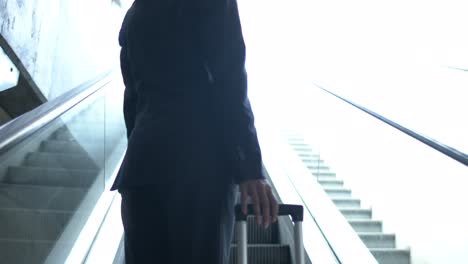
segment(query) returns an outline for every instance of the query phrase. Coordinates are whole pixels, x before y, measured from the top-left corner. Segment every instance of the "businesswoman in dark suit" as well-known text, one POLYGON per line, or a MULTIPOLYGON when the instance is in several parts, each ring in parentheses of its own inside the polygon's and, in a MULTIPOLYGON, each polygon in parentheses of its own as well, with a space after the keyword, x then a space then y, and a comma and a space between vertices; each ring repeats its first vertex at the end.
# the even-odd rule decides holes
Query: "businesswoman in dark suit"
POLYGON ((247 95, 247 79, 245 69, 245 49, 236 0, 136 0, 124 19, 119 38, 121 46, 121 68, 125 84, 124 111, 128 140, 128 149, 119 173, 112 189, 118 189, 122 196, 122 217, 125 233, 126 264, 139 263, 193 263, 214 264, 227 263, 233 227, 233 208, 239 184, 244 211, 249 197, 255 207, 258 223, 266 226, 276 220, 277 204, 270 187, 265 183, 262 171, 262 161, 251 108, 247 95))

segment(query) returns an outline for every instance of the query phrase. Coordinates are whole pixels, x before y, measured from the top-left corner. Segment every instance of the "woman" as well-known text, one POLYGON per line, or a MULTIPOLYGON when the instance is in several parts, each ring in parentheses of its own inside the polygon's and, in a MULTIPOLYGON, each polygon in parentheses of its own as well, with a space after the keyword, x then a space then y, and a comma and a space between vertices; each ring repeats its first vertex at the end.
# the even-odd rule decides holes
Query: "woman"
POLYGON ((277 203, 264 179, 261 157, 252 111, 247 96, 247 81, 245 69, 245 49, 236 2, 232 0, 136 0, 125 17, 119 37, 121 47, 121 68, 125 84, 124 113, 128 138, 128 149, 118 176, 112 188, 119 190, 122 195, 122 217, 125 233, 125 245, 126 263, 195 263, 214 264, 227 263, 228 259, 233 226, 233 209, 239 183, 244 212, 249 197, 255 207, 258 223, 266 226, 276 221, 277 203))

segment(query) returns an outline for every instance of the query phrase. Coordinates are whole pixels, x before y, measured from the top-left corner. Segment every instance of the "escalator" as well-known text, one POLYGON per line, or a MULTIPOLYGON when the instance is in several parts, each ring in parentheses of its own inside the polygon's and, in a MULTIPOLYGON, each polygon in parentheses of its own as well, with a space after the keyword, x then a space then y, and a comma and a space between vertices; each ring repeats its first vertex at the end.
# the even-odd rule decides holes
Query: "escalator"
POLYGON ((2 126, 0 131, 2 143, 0 161, 0 257, 2 263, 65 263, 68 254, 73 248, 101 195, 106 189, 106 183, 111 177, 110 172, 124 153, 125 133, 119 109, 120 98, 108 96, 123 87, 108 74, 87 83, 56 99, 2 126))
MULTIPOLYGON (((465 263, 468 257, 464 248, 467 244, 467 230, 462 223, 468 221, 461 209, 466 198, 468 155, 462 151, 467 141, 460 140, 457 146, 449 146, 389 119, 317 85, 317 87, 307 87, 281 101, 282 107, 266 107, 257 113, 259 136, 265 164, 274 185, 286 203, 302 203, 312 218, 308 222, 315 222, 339 263, 415 264, 420 263, 465 263)), ((305 247, 313 263, 332 263, 327 260, 316 259, 317 246, 309 249, 305 238, 305 247)))
MULTIPOLYGON (((108 191, 126 149, 126 133, 121 108, 123 97, 123 85, 121 79, 114 73, 107 73, 78 87, 55 99, 11 121, 0 128, 0 259, 5 263, 103 263, 94 259, 94 255, 104 255, 92 253, 101 238, 111 211, 118 206, 118 193, 108 191)), ((248 253, 249 263, 266 264, 284 264, 295 263, 291 251, 293 247, 293 223, 289 217, 280 217, 279 222, 266 229, 256 226, 252 218, 248 218, 248 253)), ((319 260, 319 263, 340 263, 323 232, 308 212, 305 218, 306 263, 311 263, 312 259, 319 260)), ((291 199, 281 194, 281 190, 274 188, 279 202, 302 204, 301 199, 291 199)), ((114 263, 122 263, 122 246, 120 249, 110 253, 114 263)), ((235 252, 238 240, 234 236, 230 263, 237 263, 235 252)), ((269 176, 270 184, 275 187, 284 186, 269 176)), ((269 165, 264 169, 267 175, 277 174, 269 165)), ((120 242, 114 239, 114 244, 120 242)))
MULTIPOLYGON (((0 258, 2 263, 98 263, 89 255, 100 233, 110 207, 116 204, 117 199, 110 199, 104 207, 100 206, 102 198, 109 188, 126 147, 126 132, 121 111, 123 88, 122 83, 114 73, 108 73, 84 84, 1 127, 0 163, 0 258)), ((293 262, 285 224, 276 223, 265 229, 256 226, 252 218, 248 218, 248 254, 250 263, 288 264, 293 262)), ((231 254, 230 263, 238 263, 235 254, 231 254)), ((238 238, 234 237, 232 247, 233 253, 236 248, 238 238)), ((284 223, 289 219, 282 219, 284 223)))
MULTIPOLYGON (((247 225, 248 263, 267 264, 288 264, 292 263, 291 247, 282 240, 279 224, 275 223, 266 229, 264 229, 256 224, 253 217, 248 217, 247 225)), ((233 239, 233 244, 230 256, 230 263, 234 264, 238 263, 236 254, 237 244, 237 236, 235 235, 233 239)))
POLYGON ((284 136, 288 143, 310 172, 311 176, 315 178, 319 184, 335 205, 369 250, 380 264, 407 264, 411 263, 410 249, 398 249, 396 245, 396 234, 383 233, 383 222, 380 220, 373 219, 371 208, 364 208, 361 204, 361 200, 354 196, 351 189, 347 187, 342 179, 337 178, 336 173, 332 170, 312 147, 304 141, 300 134, 288 130, 284 136))
MULTIPOLYGON (((121 107, 123 98, 123 84, 118 74, 110 72, 90 81, 0 127, 0 263, 123 263, 122 228, 108 225, 109 221, 121 226, 119 217, 120 211, 119 194, 108 191, 117 171, 126 149, 126 134, 121 107)), ((263 156, 265 173, 280 203, 304 205, 304 246, 307 263, 358 263, 405 264, 412 263, 413 251, 406 247, 398 247, 398 241, 393 232, 386 232, 383 220, 374 218, 374 211, 364 205, 347 185, 348 181, 352 183, 354 178, 340 179, 323 157, 329 155, 323 146, 311 144, 303 136, 311 131, 304 133, 295 131, 283 133, 279 122, 267 122, 264 114, 257 112, 257 125, 263 156)), ((284 264, 295 263, 291 250, 294 245, 292 220, 288 217, 280 217, 279 221, 266 229, 256 226, 252 218, 248 219, 248 251, 249 263, 260 264, 284 264)), ((234 252, 238 241, 235 236, 232 242, 230 263, 238 263, 234 252)), ((371 165, 361 164, 353 160, 353 164, 362 170, 371 165)), ((466 161, 466 155, 462 154, 459 159, 466 161)), ((345 160, 353 159, 352 155, 346 155, 345 160)), ((340 160, 338 156, 327 161, 340 160)), ((459 171, 467 171, 465 166, 459 171)), ((314 136, 322 140, 327 138, 314 136)))

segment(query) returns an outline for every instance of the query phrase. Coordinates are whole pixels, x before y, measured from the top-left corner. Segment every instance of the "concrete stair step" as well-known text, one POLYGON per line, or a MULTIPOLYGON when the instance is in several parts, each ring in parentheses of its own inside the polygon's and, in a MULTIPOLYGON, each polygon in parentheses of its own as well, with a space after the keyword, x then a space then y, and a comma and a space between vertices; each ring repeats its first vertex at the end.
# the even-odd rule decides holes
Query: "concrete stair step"
POLYGON ((324 188, 324 190, 330 198, 334 199, 335 198, 351 198, 352 193, 350 189, 338 188, 324 188))
POLYGON ((60 235, 67 224, 73 213, 70 211, 35 210, 28 209, 0 209, 0 219, 2 219, 2 223, 0 226, 0 239, 13 239, 36 240, 56 240, 60 235))
POLYGON ((362 220, 370 220, 372 217, 372 210, 370 209, 355 209, 339 208, 339 210, 343 215, 346 219, 351 220, 357 220, 355 219, 362 220))
MULTIPOLYGON (((247 238, 248 244, 270 244, 279 243, 279 232, 278 223, 275 223, 266 229, 257 225, 254 217, 248 217, 247 222, 247 238)), ((234 231, 233 243, 237 243, 237 235, 234 231)))
POLYGON ((7 184, 19 184, 36 185, 53 186, 76 187, 88 187, 93 183, 99 172, 99 170, 64 169, 58 168, 48 168, 34 167, 21 166, 17 167, 9 167, 3 182, 7 184))
POLYGON ((31 166, 45 168, 52 168, 75 169, 98 170, 99 168, 97 164, 91 159, 87 156, 83 155, 72 154, 56 153, 36 152, 32 152, 27 154, 25 161, 25 166, 31 166))
MULTIPOLYGON (((266 245, 258 244, 253 245, 248 245, 248 263, 259 264, 291 264, 291 258, 290 247, 286 245, 280 245, 276 244, 272 245, 268 244, 266 245)), ((233 264, 237 264, 237 257, 236 252, 237 246, 233 245, 231 248, 230 261, 229 263, 233 264)))
POLYGON ((395 235, 393 234, 371 233, 358 233, 359 236, 366 246, 371 249, 372 248, 395 248, 396 246, 396 242, 395 235))
POLYGON ((333 198, 332 200, 335 205, 339 208, 348 209, 358 209, 361 207, 361 203, 360 199, 348 198, 333 198))
POLYGON ((371 252, 378 262, 380 264, 410 264, 411 262, 411 257, 410 250, 400 249, 370 249, 371 252))
POLYGON ((374 233, 372 232, 378 233, 382 232, 383 228, 382 227, 382 223, 381 221, 371 220, 349 220, 348 222, 353 228, 356 232, 369 233, 374 233))
POLYGON ((33 185, 18 185, 0 184, 0 208, 7 209, 15 208, 30 209, 55 210, 60 210, 73 211, 81 202, 83 198, 87 193, 87 189, 80 188, 58 187, 53 187, 33 185))
POLYGON ((344 186, 344 182, 342 180, 332 179, 319 179, 318 181, 321 186, 325 188, 331 188, 329 187, 336 188, 342 187, 344 186))

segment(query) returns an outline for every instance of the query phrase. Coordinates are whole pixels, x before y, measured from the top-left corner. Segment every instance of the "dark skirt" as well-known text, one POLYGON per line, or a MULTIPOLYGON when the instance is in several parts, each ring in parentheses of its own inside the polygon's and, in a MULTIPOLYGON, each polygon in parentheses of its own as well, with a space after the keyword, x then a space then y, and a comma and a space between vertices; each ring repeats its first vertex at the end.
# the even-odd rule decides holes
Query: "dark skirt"
POLYGON ((170 186, 159 186, 155 185, 121 190, 122 198, 122 217, 125 234, 125 254, 126 264, 162 263, 167 264, 224 264, 228 263, 234 220, 233 206, 236 199, 237 189, 234 185, 218 186, 214 184, 199 182, 200 183, 185 184, 170 186))

